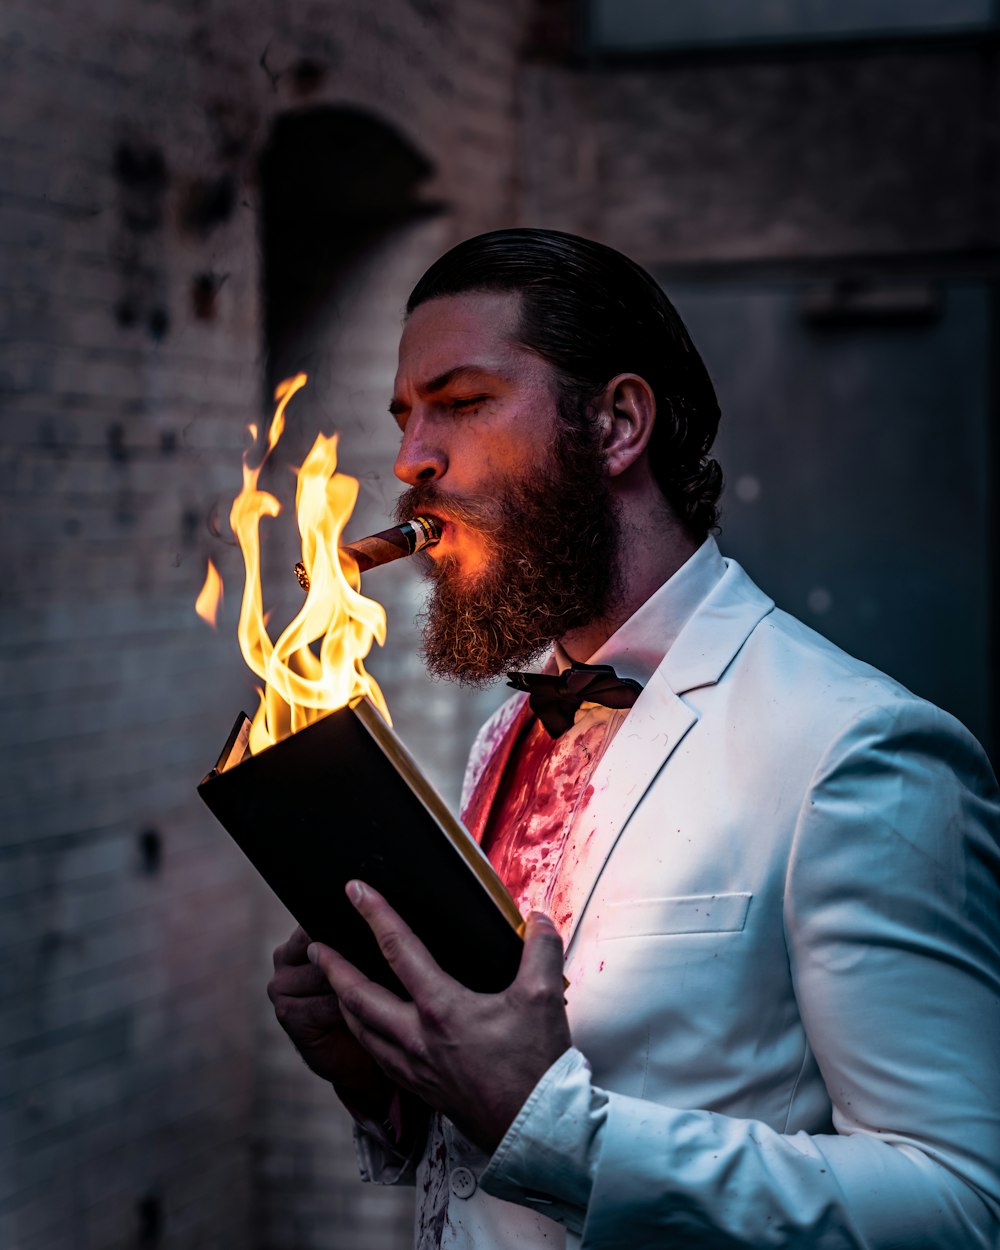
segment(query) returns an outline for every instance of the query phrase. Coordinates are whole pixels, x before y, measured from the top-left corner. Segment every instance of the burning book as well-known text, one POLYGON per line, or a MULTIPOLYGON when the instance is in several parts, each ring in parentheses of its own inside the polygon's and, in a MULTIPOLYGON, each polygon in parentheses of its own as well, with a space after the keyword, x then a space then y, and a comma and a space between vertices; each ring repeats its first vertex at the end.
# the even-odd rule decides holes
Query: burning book
MULTIPOLYGON (((216 764, 198 787, 199 794, 309 936, 336 949, 374 980, 397 985, 369 930, 345 897, 344 884, 355 877, 374 886, 411 926, 443 969, 472 989, 490 993, 507 987, 519 967, 523 924, 515 904, 473 838, 448 809, 391 729, 384 696, 363 665, 373 642, 385 641, 385 613, 379 604, 361 594, 358 562, 339 540, 357 499, 357 480, 336 471, 336 439, 319 435, 297 474, 296 507, 307 593, 300 611, 274 643, 268 633, 260 579, 260 518, 280 514, 278 500, 258 488, 259 472, 281 435, 286 404, 306 380, 301 374, 278 389, 279 404, 260 463, 253 469, 244 455, 243 485, 229 516, 243 555, 246 575, 238 631, 243 657, 264 684, 253 720, 241 714, 216 764)), ((222 582, 211 569, 197 604, 200 615, 213 620, 222 582)))

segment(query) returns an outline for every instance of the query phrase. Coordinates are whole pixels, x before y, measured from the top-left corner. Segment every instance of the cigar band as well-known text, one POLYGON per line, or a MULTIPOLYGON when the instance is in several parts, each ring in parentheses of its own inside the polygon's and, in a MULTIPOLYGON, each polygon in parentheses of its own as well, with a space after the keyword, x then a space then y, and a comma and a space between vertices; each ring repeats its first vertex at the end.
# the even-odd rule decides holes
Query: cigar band
POLYGON ((409 550, 411 554, 437 542, 441 536, 441 528, 437 521, 430 517, 417 516, 406 522, 400 527, 403 531, 409 550))

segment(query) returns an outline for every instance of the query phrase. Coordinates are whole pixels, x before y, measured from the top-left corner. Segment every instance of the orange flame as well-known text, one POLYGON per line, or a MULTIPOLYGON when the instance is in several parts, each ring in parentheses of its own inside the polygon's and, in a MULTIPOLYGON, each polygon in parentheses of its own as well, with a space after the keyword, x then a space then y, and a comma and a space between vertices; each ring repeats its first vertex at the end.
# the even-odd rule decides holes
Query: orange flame
POLYGON ((264 683, 248 744, 253 755, 334 710, 368 697, 388 721, 389 715, 381 690, 362 665, 374 641, 384 644, 386 620, 383 607, 360 593, 360 576, 355 563, 347 557, 342 564, 339 539, 358 497, 358 480, 336 471, 337 438, 319 435, 297 473, 296 512, 304 564, 309 571, 310 589, 298 614, 273 643, 268 633, 261 588, 259 527, 262 517, 277 517, 282 509, 274 496, 257 488, 260 471, 283 433, 285 408, 294 394, 307 382, 305 373, 283 382, 274 393, 279 404, 268 432, 265 454, 255 469, 249 466, 247 452, 243 458, 243 487, 231 506, 230 522, 243 554, 246 575, 238 628, 239 643, 246 663, 264 683))
POLYGON ((221 577, 210 557, 207 563, 207 570, 205 580, 201 590, 196 600, 195 609, 198 615, 213 628, 217 628, 217 614, 223 598, 223 585, 221 577))

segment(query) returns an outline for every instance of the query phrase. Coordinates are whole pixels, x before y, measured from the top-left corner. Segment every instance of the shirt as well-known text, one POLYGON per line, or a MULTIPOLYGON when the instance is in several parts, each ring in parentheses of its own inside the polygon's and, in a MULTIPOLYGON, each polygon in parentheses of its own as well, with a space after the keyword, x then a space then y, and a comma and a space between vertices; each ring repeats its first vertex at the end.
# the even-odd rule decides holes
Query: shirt
MULTIPOLYGON (((562 931, 567 931, 573 918, 558 890, 563 853, 577 813, 588 797, 591 777, 629 712, 586 702, 578 709, 573 726, 554 740, 530 713, 528 701, 507 736, 515 741, 493 797, 482 794, 478 786, 462 817, 480 840, 492 864, 525 917, 534 909, 548 914, 562 931), (486 797, 493 798, 487 813, 481 810, 486 797)), ((721 573, 722 561, 711 539, 586 662, 612 665, 619 676, 646 684, 694 608, 721 573)), ((557 642, 546 670, 564 672, 573 661, 557 642)), ((505 755, 505 743, 495 753, 505 755)))
POLYGON ((594 704, 581 709, 576 723, 558 738, 553 740, 538 720, 530 716, 512 751, 489 818, 482 846, 524 917, 534 910, 548 913, 560 929, 567 929, 572 918, 563 901, 554 894, 568 834, 581 803, 586 799, 592 775, 623 718, 623 714, 594 704))

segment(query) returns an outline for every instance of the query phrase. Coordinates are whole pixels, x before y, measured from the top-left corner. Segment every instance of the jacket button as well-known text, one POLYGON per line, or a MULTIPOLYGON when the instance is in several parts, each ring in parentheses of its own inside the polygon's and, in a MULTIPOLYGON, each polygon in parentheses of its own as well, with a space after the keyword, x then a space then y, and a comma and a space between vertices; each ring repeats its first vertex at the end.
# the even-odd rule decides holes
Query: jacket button
POLYGON ((477 1189, 477 1181, 475 1176, 468 1168, 459 1166, 451 1171, 449 1181, 451 1189, 455 1196, 461 1199, 469 1199, 477 1189))

